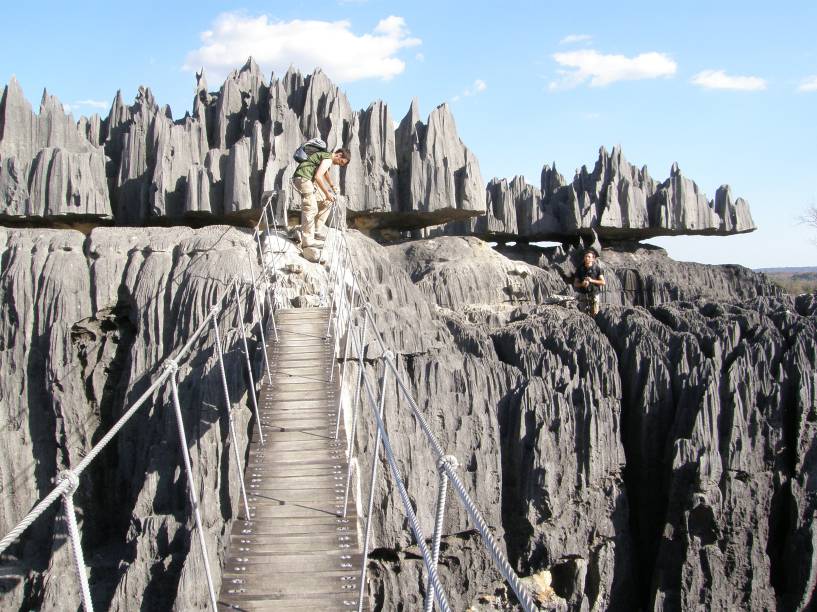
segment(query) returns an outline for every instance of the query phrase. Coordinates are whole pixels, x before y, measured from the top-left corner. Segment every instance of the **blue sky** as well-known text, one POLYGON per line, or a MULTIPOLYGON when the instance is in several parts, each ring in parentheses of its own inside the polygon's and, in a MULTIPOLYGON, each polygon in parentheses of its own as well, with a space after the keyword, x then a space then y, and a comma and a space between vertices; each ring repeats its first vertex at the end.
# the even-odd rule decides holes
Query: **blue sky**
POLYGON ((600 146, 620 145, 630 163, 647 166, 653 178, 664 181, 674 160, 711 198, 719 184, 730 183, 734 195, 747 198, 759 231, 728 238, 679 237, 653 240, 677 259, 710 263, 738 263, 751 267, 817 265, 816 231, 797 224, 797 216, 817 200, 817 122, 817 3, 733 1, 669 3, 641 2, 478 2, 345 0, 301 2, 141 2, 128 8, 113 2, 50 2, 6 4, 0 24, 0 80, 5 84, 14 73, 32 103, 38 103, 44 87, 72 109, 73 114, 106 113, 118 88, 131 101, 141 83, 151 87, 160 103, 168 103, 177 119, 191 107, 195 81, 193 68, 206 65, 210 89, 216 91, 229 67, 238 67, 251 52, 266 72, 281 73, 290 63, 306 72, 318 65, 347 93, 353 108, 364 108, 377 98, 385 101, 398 122, 416 96, 423 117, 443 101, 451 105, 462 141, 478 156, 484 180, 520 174, 537 187, 543 163, 554 163, 569 181, 582 164, 592 167, 600 146))

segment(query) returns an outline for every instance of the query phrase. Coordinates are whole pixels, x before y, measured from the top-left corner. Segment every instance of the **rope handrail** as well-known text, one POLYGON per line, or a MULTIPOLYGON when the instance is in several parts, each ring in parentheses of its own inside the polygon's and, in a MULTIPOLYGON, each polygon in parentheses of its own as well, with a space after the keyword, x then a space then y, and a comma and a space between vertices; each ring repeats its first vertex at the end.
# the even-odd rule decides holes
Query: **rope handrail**
MULTIPOLYGON (((82 460, 69 471, 78 478, 84 471, 157 390, 162 387, 173 374, 173 368, 165 367, 169 364, 177 364, 185 358, 215 319, 219 313, 225 311, 224 304, 239 285, 250 285, 246 291, 256 290, 263 278, 254 283, 241 279, 237 273, 228 283, 214 303, 206 316, 181 347, 169 356, 159 361, 148 376, 153 376, 158 372, 158 376, 130 407, 117 420, 104 435, 85 455, 82 460)), ((0 541, 0 555, 10 546, 58 499, 71 491, 71 479, 61 477, 53 489, 34 506, 0 541)), ((262 222, 259 218, 258 226, 262 222)))
MULTIPOLYGON (((358 367, 362 369, 366 326, 370 324, 369 328, 381 352, 384 365, 383 382, 388 371, 393 374, 399 393, 406 401, 435 456, 440 474, 440 489, 438 493, 436 520, 431 553, 426 545, 392 451, 388 433, 375 406, 371 384, 367 373, 358 376, 359 386, 361 378, 371 405, 377 431, 373 463, 377 464, 377 455, 381 437, 392 477, 402 500, 405 514, 421 552, 428 576, 425 610, 431 610, 433 596, 441 610, 449 610, 448 605, 440 591, 442 587, 436 570, 445 500, 445 489, 449 480, 499 571, 511 587, 524 610, 530 612, 537 609, 530 595, 505 557, 482 515, 469 495, 456 469, 456 460, 446 454, 416 402, 377 326, 366 289, 359 281, 360 276, 352 259, 348 236, 339 223, 340 215, 333 214, 333 227, 340 238, 333 241, 330 268, 337 262, 339 270, 330 270, 330 278, 334 272, 341 298, 335 311, 336 295, 331 296, 330 319, 334 310, 336 337, 341 328, 342 304, 348 287, 356 288, 362 302, 364 332, 359 340, 352 330, 352 298, 349 299, 349 308, 346 314, 346 333, 351 334, 358 351, 358 367)), ((362 610, 362 597, 366 572, 368 535, 371 516, 371 497, 373 493, 376 471, 373 467, 370 485, 370 501, 366 527, 358 609, 362 610)), ((357 388, 353 409, 353 424, 357 421, 357 388)), ((352 445, 356 442, 352 438, 349 453, 349 474, 351 474, 352 445)), ((349 357, 344 353, 344 363, 349 357)), ((330 289, 336 283, 329 282, 330 289)))
MULTIPOLYGON (((345 497, 348 501, 357 412, 362 387, 372 409, 377 435, 372 470, 358 604, 362 610, 367 568, 368 548, 379 445, 382 440, 387 464, 400 497, 409 528, 417 542, 428 576, 424 610, 431 611, 434 600, 443 612, 450 609, 437 569, 447 488, 449 481, 502 575, 514 590, 521 605, 528 612, 537 609, 508 562, 456 470, 457 460, 447 455, 418 406, 376 324, 369 297, 360 282, 347 236, 341 225, 336 204, 332 209, 331 255, 328 262, 326 292, 322 291, 321 300, 324 305, 331 298, 326 336, 330 338, 334 322, 333 354, 341 349, 338 338, 345 323, 347 333, 340 384, 343 385, 350 347, 357 348, 358 381, 352 408, 354 412, 345 497), (401 475, 382 416, 388 373, 393 374, 400 397, 404 398, 434 454, 440 479, 433 537, 429 547, 401 475), (383 365, 380 399, 376 398, 364 361, 367 327, 380 348, 383 365), (362 332, 359 336, 352 331, 353 321, 362 318, 362 332)), ((221 381, 238 471, 245 514, 251 517, 243 481, 243 470, 233 425, 232 408, 225 372, 218 319, 234 307, 237 313, 254 414, 260 430, 256 391, 245 330, 247 313, 255 326, 256 316, 260 323, 259 337, 264 348, 264 365, 259 383, 270 374, 264 325, 264 309, 271 320, 276 342, 278 337, 274 314, 280 296, 277 292, 279 278, 276 251, 271 245, 273 225, 276 240, 281 240, 270 197, 262 207, 251 237, 261 261, 259 275, 255 274, 252 256, 248 255, 251 280, 232 277, 204 318, 180 348, 158 362, 150 377, 156 376, 150 385, 73 469, 62 471, 55 487, 0 541, 0 555, 58 499, 62 496, 84 610, 93 612, 73 500, 81 474, 156 391, 169 382, 191 506, 204 559, 210 605, 215 611, 217 604, 201 520, 200 506, 187 447, 177 381, 178 364, 191 353, 196 343, 211 326, 214 334, 221 381), (253 293, 252 308, 244 314, 241 299, 242 287, 253 293)), ((335 430, 337 439, 342 407, 341 400, 335 430)), ((329 383, 335 377, 332 365, 329 383)), ((321 262, 325 245, 319 257, 321 262)))

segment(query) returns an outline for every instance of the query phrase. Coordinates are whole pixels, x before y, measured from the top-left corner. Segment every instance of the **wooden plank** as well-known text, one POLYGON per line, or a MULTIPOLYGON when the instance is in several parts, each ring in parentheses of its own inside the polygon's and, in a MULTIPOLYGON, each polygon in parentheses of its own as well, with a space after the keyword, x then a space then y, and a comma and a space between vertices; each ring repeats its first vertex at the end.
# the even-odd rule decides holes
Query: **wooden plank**
POLYGON ((342 423, 339 439, 334 441, 339 399, 337 369, 332 383, 328 379, 335 364, 335 338, 325 339, 328 309, 292 309, 276 313, 277 343, 269 327, 267 352, 272 380, 266 380, 259 397, 260 423, 266 442, 262 446, 254 430, 245 473, 251 519, 234 521, 224 567, 219 610, 353 610, 357 608, 358 577, 362 560, 357 537, 357 519, 353 499, 346 506, 346 518, 342 518, 347 469, 345 432, 342 423))

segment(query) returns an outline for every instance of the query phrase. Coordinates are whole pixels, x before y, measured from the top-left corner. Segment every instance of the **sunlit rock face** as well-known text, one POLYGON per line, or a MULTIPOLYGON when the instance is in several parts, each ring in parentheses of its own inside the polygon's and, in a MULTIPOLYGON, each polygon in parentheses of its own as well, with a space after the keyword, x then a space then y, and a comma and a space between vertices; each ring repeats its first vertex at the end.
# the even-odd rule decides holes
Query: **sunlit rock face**
POLYGON ((583 166, 569 183, 551 166, 545 165, 542 171, 540 188, 530 185, 518 176, 511 180, 494 178, 487 186, 487 210, 485 216, 423 231, 424 235, 450 234, 455 235, 472 234, 491 240, 514 241, 568 240, 594 232, 605 243, 612 241, 634 241, 665 235, 729 235, 750 232, 756 229, 746 201, 741 198, 733 198, 729 185, 723 185, 717 189, 714 199, 709 200, 695 182, 683 175, 677 164, 672 165, 669 178, 662 183, 653 179, 645 167, 638 169, 625 159, 620 148, 614 147, 611 154, 602 147, 592 172, 583 166))
MULTIPOLYGON (((475 238, 438 237, 381 248, 361 239, 354 240, 355 262, 366 279, 375 317, 424 415, 460 462, 465 484, 521 575, 549 570, 556 592, 571 609, 683 609, 700 606, 722 609, 809 609, 817 559, 812 544, 815 507, 809 485, 815 473, 813 416, 817 411, 817 324, 813 299, 784 297, 760 275, 736 266, 703 266, 673 262, 659 249, 601 253, 609 276, 616 278, 631 266, 654 267, 680 281, 674 297, 646 282, 638 297, 648 308, 635 305, 632 298, 609 299, 595 320, 551 299, 567 291, 555 256, 506 259, 475 238)), ((399 496, 387 478, 376 489, 372 598, 385 609, 399 601, 420 603, 418 551, 402 529, 399 496)), ((450 492, 443 542, 441 575, 454 606, 464 608, 503 588, 473 530, 450 492)), ((404 401, 390 388, 385 413, 421 524, 431 529, 436 480, 434 461, 404 401)), ((358 449, 371 449, 374 435, 370 426, 358 433, 358 449)), ((366 356, 377 357, 380 349, 370 340, 366 356)), ((374 360, 366 368, 374 378, 381 372, 374 360)))
POLYGON ((0 216, 22 222, 39 219, 55 223, 90 221, 135 225, 178 223, 241 222, 258 214, 266 192, 276 192, 277 220, 282 223, 287 210, 300 208, 300 199, 290 182, 296 166, 291 155, 305 139, 322 137, 332 150, 343 146, 351 150, 351 163, 335 178, 345 197, 349 222, 364 228, 414 229, 484 213, 485 193, 477 159, 459 139, 453 117, 446 105, 436 108, 423 124, 414 101, 397 130, 390 109, 379 100, 363 110, 353 111, 344 93, 319 70, 305 77, 293 70, 268 81, 251 59, 246 65, 230 74, 217 92, 209 92, 204 74, 198 75, 192 113, 174 121, 169 107, 159 105, 150 89, 142 86, 130 106, 118 91, 105 120, 95 115, 75 122, 55 97, 44 94, 39 114, 33 113, 15 79, 6 86, 0 105, 0 216))
MULTIPOLYGON (((817 303, 813 296, 786 297, 763 276, 741 267, 675 263, 662 250, 636 241, 661 234, 737 234, 755 228, 745 202, 723 186, 711 201, 675 166, 662 184, 627 162, 617 147, 568 182, 548 165, 537 189, 519 178, 482 183, 478 162, 459 138, 448 106, 437 107, 423 122, 415 101, 398 125, 383 102, 353 112, 344 94, 321 71, 305 76, 293 70, 268 82, 251 60, 213 93, 199 74, 192 114, 177 120, 143 87, 129 106, 118 93, 106 118, 73 118, 47 93, 36 115, 13 79, 0 100, 0 218, 9 226, 0 230, 0 469, 4 493, 0 529, 5 534, 52 486, 59 471, 75 464, 150 383, 155 364, 180 346, 236 272, 248 280, 257 249, 250 233, 235 227, 257 216, 266 194, 274 191, 278 222, 301 203, 291 187, 293 149, 310 136, 351 149, 352 163, 336 175, 347 204, 351 253, 378 327, 420 409, 446 451, 457 458, 463 483, 518 573, 550 575, 560 610, 812 609, 817 573, 814 526, 817 473, 817 303), (592 319, 572 307, 570 282, 579 255, 578 238, 599 237, 600 259, 607 281, 600 314, 592 319), (383 246, 369 237, 412 233, 426 237, 383 246), (527 242, 560 240, 562 247, 539 248, 527 242), (85 230, 43 228, 72 224, 85 230)), ((207 602, 168 392, 164 388, 87 471, 77 498, 95 602, 100 609, 197 609, 207 602)), ((221 386, 211 333, 178 375, 215 581, 239 498, 225 417, 219 409, 221 386)), ((3 609, 54 609, 81 605, 63 525, 51 510, 10 551, 0 593, 3 609)), ((386 476, 376 483, 369 592, 377 609, 420 608, 425 580, 394 481, 386 476)), ((463 507, 450 490, 443 531, 440 575, 454 610, 504 598, 505 588, 463 507)), ((432 532, 438 470, 421 431, 393 381, 386 388, 385 419, 407 491, 427 536, 432 532)), ((241 450, 246 448, 250 416, 236 319, 223 338, 241 450)), ((327 271, 300 258, 291 244, 286 255, 300 272, 276 271, 288 304, 315 303, 327 271)), ((359 474, 369 473, 375 436, 372 418, 364 418, 354 440, 359 474)), ((362 363, 379 381, 381 346, 370 335, 362 363)), ((358 364, 350 359, 346 395, 358 364)))

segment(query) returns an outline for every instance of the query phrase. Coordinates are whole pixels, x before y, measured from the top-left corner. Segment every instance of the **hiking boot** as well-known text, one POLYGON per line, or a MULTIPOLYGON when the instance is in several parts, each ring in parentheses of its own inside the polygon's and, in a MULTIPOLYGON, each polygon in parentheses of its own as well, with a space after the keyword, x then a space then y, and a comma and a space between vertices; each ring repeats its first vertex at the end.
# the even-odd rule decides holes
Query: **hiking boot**
POLYGON ((307 248, 322 249, 324 246, 324 242, 320 240, 313 238, 311 240, 304 237, 301 243, 301 248, 307 248))

